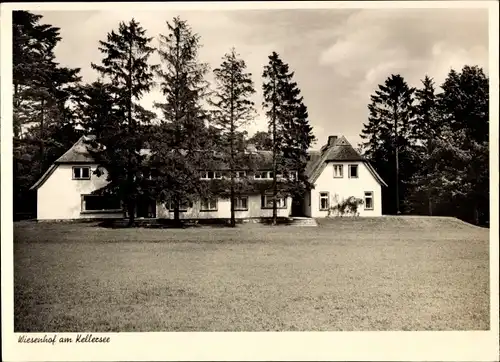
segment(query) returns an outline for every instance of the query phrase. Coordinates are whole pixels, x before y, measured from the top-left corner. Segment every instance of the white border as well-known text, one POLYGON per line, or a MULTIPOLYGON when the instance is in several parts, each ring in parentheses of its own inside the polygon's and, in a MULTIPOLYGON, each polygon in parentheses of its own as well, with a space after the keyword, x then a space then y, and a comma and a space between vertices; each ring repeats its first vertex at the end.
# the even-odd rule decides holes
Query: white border
POLYGON ((1 196, 2 305, 2 347, 3 361, 72 361, 95 360, 105 361, 118 360, 297 360, 370 360, 400 361, 407 360, 423 361, 428 360, 451 361, 499 361, 498 263, 499 259, 498 242, 498 109, 499 89, 498 50, 499 38, 498 15, 499 6, 497 1, 465 1, 343 2, 307 2, 277 2, 189 3, 121 3, 119 9, 139 9, 143 11, 166 10, 219 10, 353 8, 489 8, 490 59, 489 68, 490 90, 490 169, 491 211, 490 242, 491 330, 474 332, 318 332, 242 333, 109 333, 112 343, 94 345, 80 344, 62 345, 19 345, 13 330, 13 297, 12 192, 12 106, 11 11, 16 9, 35 10, 116 10, 117 3, 22 3, 1 5, 1 123, 1 196))

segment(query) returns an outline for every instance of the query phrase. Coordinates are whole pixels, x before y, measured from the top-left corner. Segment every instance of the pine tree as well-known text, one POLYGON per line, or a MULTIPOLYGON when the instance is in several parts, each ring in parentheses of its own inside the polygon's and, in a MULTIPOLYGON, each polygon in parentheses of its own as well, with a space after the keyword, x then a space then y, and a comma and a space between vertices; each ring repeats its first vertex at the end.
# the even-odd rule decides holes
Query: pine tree
POLYGON ((230 195, 230 208, 231 212, 230 225, 235 227, 235 172, 238 167, 241 170, 244 152, 244 144, 240 142, 241 128, 249 122, 255 116, 254 102, 249 99, 255 92, 254 86, 251 77, 251 73, 246 72, 246 64, 242 58, 241 60, 233 47, 230 52, 225 55, 219 68, 214 69, 215 81, 216 84, 214 93, 210 103, 214 108, 214 123, 222 132, 224 142, 221 143, 224 162, 229 165, 230 195))
POLYGON ((149 123, 153 115, 137 104, 141 97, 153 87, 153 67, 148 64, 148 60, 154 49, 149 45, 152 39, 146 36, 146 31, 133 18, 129 23, 121 22, 117 31, 113 30, 107 35, 106 41, 100 41, 100 51, 105 55, 100 65, 92 63, 92 67, 108 81, 107 85, 115 102, 111 117, 102 120, 106 123, 101 132, 91 143, 91 153, 99 164, 107 170, 108 185, 98 192, 116 194, 125 205, 129 220, 129 227, 134 224, 135 213, 138 200, 150 197, 144 183, 144 176, 146 157, 141 150, 145 148, 148 137, 145 126, 149 123))
POLYGON ((154 141, 153 166, 156 171, 156 193, 160 201, 174 208, 174 221, 179 225, 179 215, 181 203, 192 203, 195 199, 209 195, 209 184, 200 179, 200 170, 210 170, 210 162, 214 157, 206 157, 214 147, 214 129, 208 127, 210 119, 203 105, 208 93, 208 84, 205 79, 208 72, 208 66, 198 60, 198 53, 201 46, 199 36, 193 32, 187 22, 177 17, 171 22, 166 22, 168 34, 160 34, 159 39, 160 45, 158 51, 160 55, 161 63, 156 72, 160 80, 160 86, 165 101, 154 104, 163 114, 157 135, 154 141))
POLYGON ((392 195, 386 192, 383 203, 386 207, 385 213, 400 213, 401 199, 406 192, 404 186, 414 172, 414 163, 415 157, 413 132, 414 134, 414 114, 413 99, 414 89, 410 88, 402 76, 398 75, 391 75, 383 85, 379 85, 374 95, 371 96, 371 103, 368 107, 370 113, 368 123, 364 125, 361 136, 363 140, 364 156, 372 162, 383 178, 389 184, 388 191, 394 190, 392 195))

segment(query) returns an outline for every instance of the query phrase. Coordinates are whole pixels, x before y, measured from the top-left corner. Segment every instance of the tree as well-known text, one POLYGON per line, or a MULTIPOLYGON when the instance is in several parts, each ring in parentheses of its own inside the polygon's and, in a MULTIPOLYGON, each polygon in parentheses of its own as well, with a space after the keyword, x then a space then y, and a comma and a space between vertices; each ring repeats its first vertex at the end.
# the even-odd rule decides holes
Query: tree
MULTIPOLYGON (((137 104, 141 97, 153 87, 153 66, 148 64, 148 59, 155 50, 149 45, 152 39, 146 36, 146 31, 133 19, 128 23, 120 22, 118 29, 108 33, 106 41, 100 41, 99 49, 104 56, 100 64, 92 63, 92 67, 108 81, 106 90, 99 85, 87 91, 105 95, 101 100, 96 99, 92 100, 105 109, 110 107, 108 100, 114 99, 114 107, 110 112, 110 116, 104 119, 100 131, 90 143, 91 147, 91 153, 96 160, 107 172, 107 178, 108 184, 98 192, 116 194, 126 207, 130 227, 134 224, 136 205, 139 198, 150 197, 148 189, 144 184, 145 180, 146 156, 142 151, 149 136, 146 131, 146 126, 154 115, 137 104)), ((87 116, 91 118, 91 107, 87 107, 87 116)))
POLYGON ((476 66, 464 66, 460 72, 451 70, 441 87, 443 91, 438 96, 438 106, 447 132, 441 137, 443 141, 439 144, 436 153, 443 160, 436 166, 442 176, 443 180, 448 186, 447 191, 443 196, 455 200, 455 215, 463 219, 479 224, 488 223, 489 213, 489 87, 489 82, 482 69, 476 66), (448 168, 451 163, 453 169, 448 168))
POLYGON ((364 125, 361 136, 363 140, 364 156, 372 162, 381 175, 388 183, 388 192, 394 190, 394 194, 384 194, 385 213, 401 213, 401 198, 406 192, 404 187, 414 172, 416 154, 414 150, 414 114, 413 99, 414 89, 410 88, 402 76, 398 75, 391 75, 375 92, 371 97, 371 103, 368 107, 369 111, 368 123, 364 125))
POLYGON ((206 157, 214 148, 214 138, 217 130, 208 127, 210 119, 203 105, 208 93, 208 84, 205 80, 208 70, 208 65, 197 60, 200 47, 200 37, 194 32, 186 22, 177 17, 171 23, 166 21, 168 35, 160 34, 159 39, 160 44, 158 51, 162 63, 156 70, 164 100, 154 105, 161 110, 163 116, 155 138, 152 159, 152 165, 156 171, 156 195, 161 202, 172 205, 174 212, 174 221, 179 224, 179 212, 181 203, 190 202, 197 198, 209 195, 209 184, 200 179, 200 171, 211 169, 210 163, 213 157, 206 157))
POLYGON ((244 152, 244 144, 237 141, 241 140, 241 128, 251 120, 255 116, 254 102, 249 99, 255 92, 254 86, 251 77, 251 73, 246 72, 246 64, 242 58, 241 60, 233 47, 230 52, 225 55, 219 68, 214 69, 215 81, 215 91, 210 103, 214 108, 214 123, 221 131, 224 136, 221 143, 221 149, 223 157, 225 163, 229 165, 230 189, 230 207, 231 213, 230 226, 235 227, 235 172, 237 168, 241 168, 241 156, 244 152))
POLYGON ((311 125, 309 124, 307 108, 303 102, 303 98, 300 93, 297 83, 290 81, 286 90, 285 97, 285 116, 282 121, 283 139, 283 157, 285 165, 285 170, 282 176, 289 176, 284 178, 288 192, 292 195, 294 199, 299 199, 303 196, 304 192, 312 186, 309 182, 305 170, 308 160, 308 150, 316 140, 313 134, 311 125))
POLYGON ((80 79, 78 69, 60 67, 55 61, 54 48, 60 40, 59 29, 48 24, 40 24, 42 16, 25 11, 14 11, 13 16, 13 127, 14 134, 13 147, 14 180, 15 190, 14 207, 16 212, 30 203, 26 198, 29 194, 28 189, 42 174, 49 167, 51 163, 71 146, 79 136, 79 132, 75 129, 74 118, 68 104, 71 91, 80 79))
POLYGON ((273 224, 277 224, 277 198, 289 194, 298 195, 309 186, 304 171, 307 160, 307 150, 315 139, 308 121, 307 109, 303 102, 297 83, 293 81, 294 73, 289 70, 288 64, 284 63, 275 51, 269 57, 269 63, 264 67, 263 76, 264 80, 263 85, 264 100, 263 105, 268 118, 269 132, 272 136, 273 170, 272 194, 273 198, 273 224), (294 177, 294 171, 298 173, 298 177, 294 177))
POLYGON ((433 215, 433 204, 432 199, 434 193, 430 186, 430 179, 433 175, 433 166, 432 153, 436 144, 436 138, 441 136, 442 128, 442 122, 437 108, 438 106, 433 79, 426 75, 422 81, 422 88, 415 90, 415 99, 417 103, 415 107, 415 125, 413 129, 413 136, 416 143, 414 147, 417 155, 420 160, 420 167, 416 169, 415 173, 409 182, 407 204, 408 208, 414 212, 421 213, 425 213, 423 209, 427 209, 427 215, 433 215), (425 206, 422 202, 423 199, 427 201, 425 206))
POLYGON ((248 144, 252 144, 257 148, 255 149, 271 151, 272 149, 272 137, 269 132, 261 131, 257 131, 253 136, 248 139, 248 144))

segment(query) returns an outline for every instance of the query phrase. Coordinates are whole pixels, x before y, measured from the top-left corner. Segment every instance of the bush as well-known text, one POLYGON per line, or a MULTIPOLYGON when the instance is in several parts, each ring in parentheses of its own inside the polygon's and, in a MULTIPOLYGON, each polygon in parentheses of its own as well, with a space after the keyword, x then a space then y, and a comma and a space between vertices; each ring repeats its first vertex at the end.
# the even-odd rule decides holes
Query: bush
POLYGON ((328 213, 328 217, 333 216, 359 216, 358 207, 364 203, 362 199, 354 197, 355 196, 351 196, 346 199, 329 208, 328 213))

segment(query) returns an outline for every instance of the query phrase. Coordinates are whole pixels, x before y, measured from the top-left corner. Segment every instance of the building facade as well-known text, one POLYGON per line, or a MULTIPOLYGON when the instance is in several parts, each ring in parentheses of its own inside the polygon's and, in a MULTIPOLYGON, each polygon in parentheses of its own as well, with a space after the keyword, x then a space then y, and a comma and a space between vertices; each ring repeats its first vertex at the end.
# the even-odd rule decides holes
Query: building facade
MULTIPOLYGON (((284 197, 278 200, 278 217, 302 216, 317 218, 339 215, 338 206, 348 199, 361 200, 355 215, 362 216, 381 216, 382 187, 386 185, 373 168, 349 143, 344 137, 330 136, 327 144, 319 151, 310 151, 306 173, 313 187, 299 200, 294 200, 290 197, 284 197)), ((84 136, 63 155, 59 158, 31 188, 37 192, 37 220, 61 220, 107 218, 122 218, 124 214, 119 201, 108 196, 100 196, 92 193, 106 185, 106 171, 101 169, 99 177, 95 173, 98 166, 88 152, 84 136)), ((230 199, 221 197, 215 197, 210 199, 201 199, 194 202, 186 202, 181 205, 180 219, 205 219, 230 218, 230 199)), ((267 218, 272 216, 272 197, 268 194, 254 191, 237 197, 235 205, 235 215, 237 219, 267 218)), ((151 201, 138 202, 136 213, 138 218, 172 219, 174 212, 168 204, 151 201)), ((269 167, 269 151, 252 150, 263 156, 257 172, 248 175, 244 170, 237 177, 250 177, 254 183, 267 182, 272 179, 269 167)), ((208 180, 223 177, 218 171, 207 171, 199 176, 208 180)))

